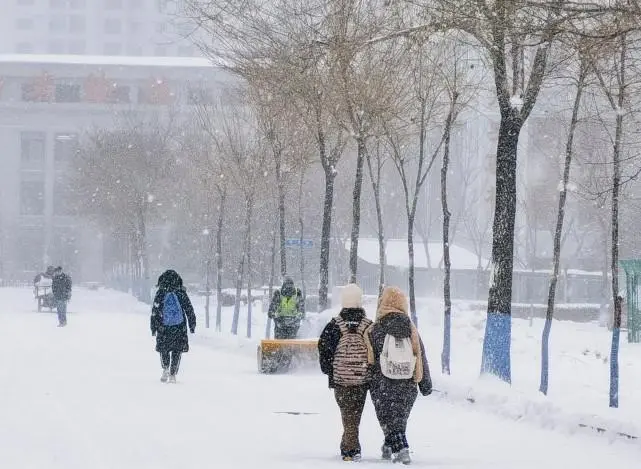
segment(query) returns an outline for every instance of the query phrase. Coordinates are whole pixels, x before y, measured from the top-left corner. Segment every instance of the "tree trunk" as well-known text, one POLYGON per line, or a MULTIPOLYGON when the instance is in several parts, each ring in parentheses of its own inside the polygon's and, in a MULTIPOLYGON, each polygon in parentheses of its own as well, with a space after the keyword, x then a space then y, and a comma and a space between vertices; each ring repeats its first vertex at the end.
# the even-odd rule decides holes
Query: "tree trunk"
MULTIPOLYGON (((268 297, 268 302, 270 302, 273 294, 273 289, 275 278, 276 249, 276 245, 277 235, 275 229, 273 236, 272 244, 271 261, 271 266, 269 282, 268 297)), ((265 337, 267 339, 269 339, 271 335, 271 330, 272 320, 268 317, 266 322, 265 337)))
POLYGON ((612 223, 611 260, 613 311, 613 323, 610 368, 610 400, 609 407, 618 408, 619 402, 619 365, 618 360, 622 309, 619 294, 619 286, 618 282, 619 268, 619 201, 621 170, 620 164, 623 130, 623 116, 621 112, 624 104, 624 93, 625 47, 623 47, 621 69, 621 88, 619 92, 619 106, 616 121, 616 127, 615 142, 613 154, 613 175, 612 198, 612 223))
POLYGON ((495 214, 493 226, 492 269, 489 292, 486 328, 483 349, 481 372, 495 375, 503 381, 511 383, 511 362, 510 358, 511 338, 511 308, 514 250, 514 232, 516 208, 516 171, 518 143, 522 122, 515 109, 502 112, 497 148, 495 214))
POLYGON ((251 246, 251 224, 253 208, 253 195, 247 199, 246 220, 246 229, 245 248, 247 275, 247 338, 251 338, 252 330, 252 305, 252 278, 251 271, 252 267, 251 246))
POLYGON ((451 265, 449 239, 451 214, 448 207, 447 193, 447 178, 449 169, 450 155, 451 129, 457 104, 458 95, 455 91, 452 97, 451 107, 446 120, 444 132, 445 132, 443 159, 441 171, 441 198, 443 217, 443 251, 444 273, 444 331, 443 348, 441 358, 443 374, 450 375, 451 335, 451 309, 452 311, 450 282, 451 274, 451 265))
POLYGON ((278 192, 278 208, 279 230, 280 252, 280 269, 281 277, 284 278, 287 274, 286 240, 286 232, 285 227, 286 223, 285 202, 285 187, 283 179, 281 163, 281 156, 279 155, 276 159, 276 168, 278 192))
POLYGON ((330 249, 333 202, 336 175, 335 168, 331 167, 325 167, 325 193, 324 197, 320 252, 320 273, 319 296, 319 312, 326 310, 328 305, 329 271, 330 249))
POLYGON ((357 136, 357 163, 356 170, 353 193, 353 203, 351 239, 350 248, 350 283, 357 283, 358 254, 358 248, 360 232, 361 210, 361 199, 363 175, 363 168, 366 150, 365 145, 365 141, 363 136, 357 136))
POLYGON ((243 253, 241 254, 241 258, 237 275, 236 294, 236 299, 234 309, 234 314, 232 324, 232 334, 237 335, 239 320, 241 299, 245 276, 245 268, 246 264, 249 259, 249 253, 248 249, 251 226, 251 201, 246 198, 246 206, 245 233, 243 247, 243 253))
POLYGON ((144 208, 140 207, 138 213, 138 225, 135 235, 136 265, 138 282, 137 291, 137 296, 139 300, 148 304, 151 302, 151 289, 150 282, 149 263, 147 251, 146 234, 145 212, 144 208))
POLYGON ((210 327, 210 305, 211 287, 210 280, 211 282, 210 276, 211 264, 210 266, 211 261, 208 252, 208 255, 205 266, 206 271, 205 274, 205 290, 206 294, 205 309, 205 326, 208 330, 210 327))
POLYGON ((554 312, 555 300, 559 271, 561 251, 561 245, 566 202, 567 196, 567 187, 570 177, 571 166, 573 154, 573 147, 574 137, 578 122, 580 107, 584 85, 586 72, 583 64, 581 64, 572 114, 566 148, 562 185, 560 193, 553 247, 553 271, 549 286, 546 320, 543 332, 541 353, 542 353, 541 369, 540 392, 547 395, 548 390, 549 368, 549 340, 554 312))
POLYGON ((242 252, 237 272, 236 285, 236 293, 234 306, 234 310, 232 322, 231 333, 237 336, 239 323, 241 302, 242 290, 244 283, 244 273, 245 259, 246 253, 242 252))
POLYGON ((298 219, 300 231, 300 237, 299 254, 300 258, 299 263, 300 275, 302 292, 303 298, 306 298, 305 266, 305 252, 304 241, 305 227, 304 223, 302 202, 305 170, 302 168, 300 177, 298 199, 298 219))
POLYGON ((623 127, 623 116, 619 114, 616 119, 616 133, 613 157, 612 214, 611 268, 612 276, 613 319, 612 340, 610 366, 610 399, 609 406, 613 408, 618 408, 619 402, 619 368, 618 359, 622 310, 619 295, 618 275, 619 251, 619 203, 620 181, 620 157, 623 127))
POLYGON ((382 165, 380 159, 380 151, 377 151, 376 177, 372 165, 371 156, 367 153, 368 172, 370 177, 374 197, 377 220, 377 229, 379 249, 379 283, 378 294, 381 295, 385 284, 386 259, 384 229, 382 209, 380 197, 381 173, 382 165))
POLYGON ((418 322, 416 310, 415 283, 415 267, 414 244, 413 237, 415 218, 415 212, 408 214, 408 230, 407 235, 409 263, 408 270, 409 295, 410 311, 411 318, 414 324, 418 327, 418 322))
POLYGON ((215 256, 216 260, 216 296, 217 300, 216 311, 216 331, 220 332, 222 328, 222 278, 223 270, 222 247, 222 240, 225 208, 226 196, 226 192, 222 190, 220 197, 220 201, 216 237, 216 252, 215 256))

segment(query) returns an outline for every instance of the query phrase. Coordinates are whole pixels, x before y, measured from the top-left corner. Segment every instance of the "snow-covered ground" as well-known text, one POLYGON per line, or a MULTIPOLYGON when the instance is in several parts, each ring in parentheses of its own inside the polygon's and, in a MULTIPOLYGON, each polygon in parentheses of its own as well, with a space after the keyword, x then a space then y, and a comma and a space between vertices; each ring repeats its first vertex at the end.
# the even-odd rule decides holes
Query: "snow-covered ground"
MULTIPOLYGON (((177 386, 159 383, 160 366, 148 325, 148 307, 119 292, 76 290, 70 309, 68 328, 56 328, 55 314, 36 312, 30 289, 0 289, 0 384, 0 466, 13 469, 84 468, 259 468, 340 467, 337 451, 341 419, 324 377, 314 370, 287 375, 267 376, 256 374, 255 341, 264 333, 264 315, 254 310, 254 339, 230 338, 231 309, 224 309, 222 334, 203 329, 202 298, 194 298, 200 320, 196 336, 191 336, 191 351, 184 357, 177 386), (284 412, 305 412, 311 415, 292 415, 284 412)), ((640 349, 623 345, 621 409, 607 413, 607 367, 595 354, 608 351, 606 331, 590 326, 554 324, 552 348, 551 397, 543 402, 530 392, 537 374, 539 325, 515 324, 513 341, 514 387, 508 390, 493 383, 479 383, 478 370, 483 323, 482 315, 460 310, 454 315, 452 379, 444 379, 438 371, 441 329, 437 302, 422 303, 421 326, 432 363, 435 385, 442 393, 418 400, 407 431, 416 466, 501 469, 530 468, 637 468, 641 459, 641 443, 620 438, 612 439, 586 431, 573 435, 517 420, 508 409, 529 409, 535 415, 546 401, 566 412, 578 410, 621 422, 639 423, 638 383, 641 365, 633 363, 640 349), (465 398, 473 394, 477 404, 469 404, 465 398)), ((365 465, 378 463, 381 433, 368 402, 362 426, 365 465)), ((550 422, 558 418, 548 406, 550 422)), ((240 331, 243 335, 247 324, 241 320, 240 331)), ((327 313, 309 331, 325 321, 327 313)))

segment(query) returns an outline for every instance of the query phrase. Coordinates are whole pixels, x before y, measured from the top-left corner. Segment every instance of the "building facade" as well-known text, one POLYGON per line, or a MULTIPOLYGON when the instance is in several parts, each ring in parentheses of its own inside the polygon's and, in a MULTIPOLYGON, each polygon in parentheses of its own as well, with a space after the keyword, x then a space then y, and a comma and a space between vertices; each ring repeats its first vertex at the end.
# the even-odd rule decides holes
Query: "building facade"
POLYGON ((104 269, 101 251, 106 244, 99 229, 71 215, 71 207, 67 201, 69 164, 83 133, 98 128, 108 128, 117 125, 114 115, 121 111, 141 113, 189 112, 196 100, 223 87, 224 74, 204 59, 196 58, 141 58, 116 60, 112 57, 42 56, 0 56, 0 159, 2 163, 0 174, 0 278, 7 280, 29 280, 47 264, 65 265, 78 281, 101 281, 104 269))
POLYGON ((187 21, 181 20, 177 14, 179 2, 171 0, 3 0, 0 18, 0 54, 60 54, 154 56, 198 56, 199 52, 187 38, 194 32, 194 27, 187 21))

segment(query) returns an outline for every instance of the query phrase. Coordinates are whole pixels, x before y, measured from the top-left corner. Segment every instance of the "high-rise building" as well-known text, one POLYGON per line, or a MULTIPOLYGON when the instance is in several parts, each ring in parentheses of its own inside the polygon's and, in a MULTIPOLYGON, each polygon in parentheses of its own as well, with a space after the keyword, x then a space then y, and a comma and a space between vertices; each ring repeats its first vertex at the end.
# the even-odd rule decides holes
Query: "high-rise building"
POLYGON ((194 31, 194 25, 177 15, 179 0, 2 0, 2 13, 0 17, 0 54, 60 54, 150 56, 199 56, 199 51, 188 38, 194 31))

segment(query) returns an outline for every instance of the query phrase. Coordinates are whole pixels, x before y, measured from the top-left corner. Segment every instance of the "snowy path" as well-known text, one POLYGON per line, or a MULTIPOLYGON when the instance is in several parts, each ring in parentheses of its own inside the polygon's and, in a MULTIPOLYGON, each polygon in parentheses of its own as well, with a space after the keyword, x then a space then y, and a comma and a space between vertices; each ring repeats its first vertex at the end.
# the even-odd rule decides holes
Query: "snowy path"
MULTIPOLYGON (((90 469, 301 468, 340 467, 343 463, 336 458, 340 424, 337 408, 322 376, 308 373, 284 376, 260 376, 255 371, 255 361, 249 353, 240 353, 212 339, 192 337, 192 349, 184 358, 177 386, 159 383, 160 368, 145 313, 125 311, 125 306, 104 293, 78 292, 71 309, 68 328, 56 329, 55 314, 35 313, 29 291, 0 290, 0 357, 0 467, 11 469, 90 469), (315 415, 294 416, 275 412, 306 411, 315 415)), ((568 436, 447 404, 435 398, 419 398, 410 424, 409 435, 416 467, 476 469, 562 468, 601 469, 609 467, 624 469, 640 467, 641 446, 627 443, 610 444, 604 437, 568 436)), ((369 401, 362 427, 365 465, 380 464, 378 458, 381 435, 369 401)))

